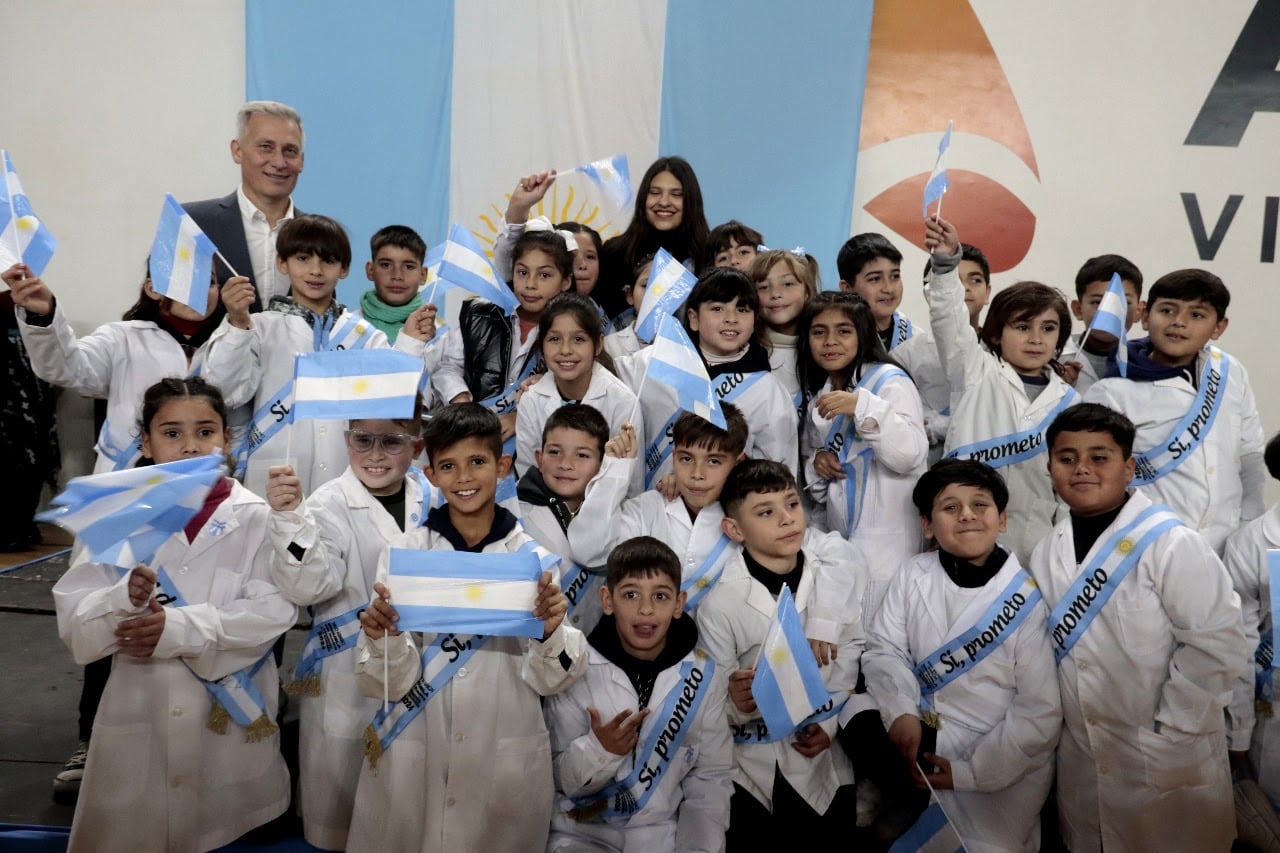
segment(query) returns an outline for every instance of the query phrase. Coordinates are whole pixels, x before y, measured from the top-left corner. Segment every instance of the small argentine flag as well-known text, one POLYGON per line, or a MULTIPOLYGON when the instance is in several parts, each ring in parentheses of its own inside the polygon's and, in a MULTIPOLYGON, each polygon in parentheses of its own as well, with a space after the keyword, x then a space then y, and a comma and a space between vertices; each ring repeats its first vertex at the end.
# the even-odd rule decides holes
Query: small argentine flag
POLYGON ((502 281, 472 234, 461 224, 455 223, 451 228, 441 256, 438 273, 442 283, 455 286, 498 305, 508 312, 515 311, 518 301, 508 285, 502 281))
POLYGON ((932 203, 941 199, 943 195, 949 188, 949 182, 946 168, 943 165, 943 160, 951 142, 952 124, 950 121, 938 145, 938 152, 934 167, 925 186, 923 197, 923 217, 927 219, 929 215, 929 208, 932 203))
POLYGON ((931 788, 931 800, 928 806, 913 825, 891 846, 889 853, 964 853, 966 849, 958 833, 941 806, 938 793, 931 788))
POLYGON ((421 359, 410 354, 388 349, 360 349, 305 353, 296 356, 295 367, 293 419, 380 419, 413 417, 423 366, 421 359))
POLYGON ((610 203, 624 212, 633 200, 628 160, 625 154, 618 154, 608 159, 597 161, 578 167, 603 193, 610 203))
POLYGON ((671 388, 677 395, 680 408, 704 418, 721 429, 728 429, 719 400, 712 386, 706 367, 680 322, 672 316, 664 316, 660 322, 645 376, 671 388))
POLYGON ((215 246, 173 196, 166 193, 149 261, 149 269, 152 286, 156 292, 189 307, 203 315, 209 310, 209 292, 215 246))
POLYGON ((635 330, 638 337, 644 341, 652 342, 657 334, 662 317, 675 315, 696 283, 696 277, 664 249, 660 248, 654 258, 651 266, 644 297, 638 311, 635 330))
POLYGON ((23 189, 7 151, 0 151, 4 168, 4 180, 0 184, 0 270, 17 263, 25 263, 36 277, 42 275, 56 248, 57 241, 46 226, 37 218, 23 189))
POLYGON ((1127 340, 1128 318, 1128 303, 1119 273, 1113 273, 1109 285, 1100 302, 1089 331, 1095 331, 1105 333, 1117 339, 1116 358, 1120 377, 1127 377, 1128 357, 1127 340))
POLYGON ((508 554, 498 554, 392 548, 390 552, 388 585, 399 620, 396 626, 401 630, 542 638, 544 630, 543 622, 532 615, 542 569, 538 554, 532 550, 508 554))
POLYGON ((818 664, 811 650, 789 588, 784 586, 778 599, 776 617, 763 643, 752 684, 752 695, 770 733, 792 733, 801 723, 829 700, 830 696, 823 682, 818 664))

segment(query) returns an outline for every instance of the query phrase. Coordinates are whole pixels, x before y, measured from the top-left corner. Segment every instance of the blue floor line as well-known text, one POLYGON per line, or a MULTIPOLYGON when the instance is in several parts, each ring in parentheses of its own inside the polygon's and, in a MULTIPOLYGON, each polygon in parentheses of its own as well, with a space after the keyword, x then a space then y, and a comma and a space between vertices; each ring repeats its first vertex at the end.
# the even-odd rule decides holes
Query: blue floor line
POLYGON ((71 548, 67 548, 33 560, 0 570, 0 576, 47 561, 71 552, 71 548))

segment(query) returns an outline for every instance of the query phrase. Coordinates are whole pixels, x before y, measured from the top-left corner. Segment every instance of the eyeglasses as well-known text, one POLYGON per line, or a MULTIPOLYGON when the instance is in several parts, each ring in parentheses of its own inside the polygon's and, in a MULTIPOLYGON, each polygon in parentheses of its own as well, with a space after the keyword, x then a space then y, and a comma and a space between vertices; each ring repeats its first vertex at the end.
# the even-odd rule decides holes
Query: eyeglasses
POLYGON ((388 455, 397 456, 403 453, 412 446, 416 439, 412 435, 401 433, 390 433, 380 434, 372 433, 361 430, 349 430, 344 433, 348 447, 356 452, 365 453, 373 449, 376 443, 388 455))

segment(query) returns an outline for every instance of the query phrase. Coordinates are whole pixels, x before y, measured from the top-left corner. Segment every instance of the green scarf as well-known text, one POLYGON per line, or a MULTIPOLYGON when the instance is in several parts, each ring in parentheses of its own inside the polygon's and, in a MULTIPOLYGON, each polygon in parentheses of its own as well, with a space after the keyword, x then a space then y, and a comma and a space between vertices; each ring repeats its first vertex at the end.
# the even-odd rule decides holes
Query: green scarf
POLYGON ((378 298, 374 289, 370 289, 361 296, 360 311, 375 327, 384 332, 390 343, 394 342, 405 321, 414 310, 422 305, 421 294, 415 294, 409 302, 401 306, 389 306, 378 298))

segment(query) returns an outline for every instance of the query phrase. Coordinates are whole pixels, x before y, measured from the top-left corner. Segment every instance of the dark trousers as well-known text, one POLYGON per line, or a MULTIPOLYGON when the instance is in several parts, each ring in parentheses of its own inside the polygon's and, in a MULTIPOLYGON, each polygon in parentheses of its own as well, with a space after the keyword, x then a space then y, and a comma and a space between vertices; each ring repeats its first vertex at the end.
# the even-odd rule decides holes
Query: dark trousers
POLYGON ((805 849, 812 845, 838 844, 840 850, 874 850, 877 846, 869 833, 856 827, 856 798, 854 785, 847 785, 840 788, 825 814, 818 814, 776 769, 772 793, 773 807, 771 812, 742 787, 735 783, 730 805, 730 825, 726 837, 727 851, 784 851, 790 849, 805 849))
POLYGON ((112 656, 107 656, 85 665, 83 672, 83 684, 79 704, 79 741, 89 740, 95 718, 112 666, 112 656))

